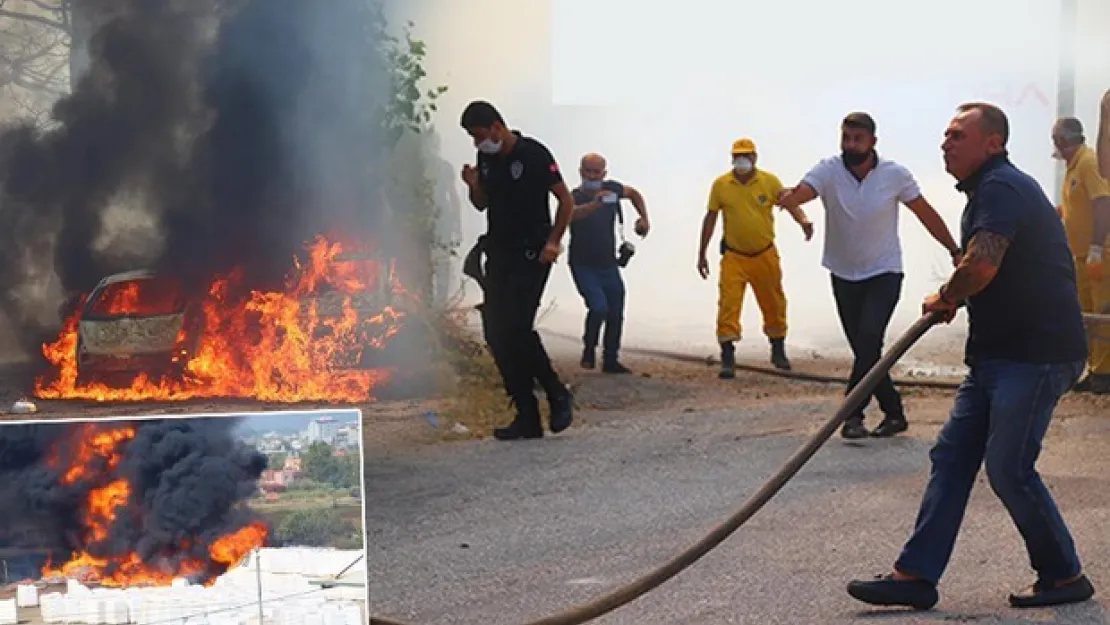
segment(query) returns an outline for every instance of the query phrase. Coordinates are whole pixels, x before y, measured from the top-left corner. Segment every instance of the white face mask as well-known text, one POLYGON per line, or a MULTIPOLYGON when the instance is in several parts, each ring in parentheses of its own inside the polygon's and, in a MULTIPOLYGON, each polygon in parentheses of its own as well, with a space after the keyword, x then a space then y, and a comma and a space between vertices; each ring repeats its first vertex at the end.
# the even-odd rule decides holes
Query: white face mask
POLYGON ((751 171, 753 167, 753 165, 750 159, 746 157, 741 156, 734 159, 733 163, 733 167, 736 172, 740 174, 745 174, 751 171))
POLYGON ((490 155, 498 153, 502 146, 502 142, 494 142, 490 139, 486 139, 477 146, 479 151, 490 155))
POLYGON ((602 185, 602 181, 598 180, 593 180, 583 179, 582 184, 583 189, 588 190, 597 190, 601 189, 602 185))

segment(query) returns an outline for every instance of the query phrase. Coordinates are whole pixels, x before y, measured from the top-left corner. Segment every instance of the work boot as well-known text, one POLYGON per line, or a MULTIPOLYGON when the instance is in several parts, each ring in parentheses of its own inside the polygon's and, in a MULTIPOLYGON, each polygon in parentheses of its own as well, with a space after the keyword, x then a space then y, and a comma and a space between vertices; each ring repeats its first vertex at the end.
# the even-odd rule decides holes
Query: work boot
POLYGON ((584 369, 591 370, 595 368, 596 364, 596 357, 595 350, 591 348, 584 348, 579 365, 584 369))
POLYGON ((847 439, 860 439, 869 437, 870 433, 863 424, 861 417, 846 420, 841 429, 841 437, 847 439))
POLYGON ((870 434, 873 437, 891 437, 908 429, 908 421, 902 416, 896 417, 886 417, 880 423, 870 434))
POLYGON ((733 379, 735 376, 735 347, 733 342, 725 342, 721 344, 721 367, 718 378, 723 379, 733 379))
POLYGON ((1110 375, 1106 374, 1092 374, 1088 377, 1089 383, 1089 387, 1087 392, 1098 395, 1105 395, 1110 394, 1110 375))
POLYGON ((631 370, 624 366, 615 355, 611 355, 607 353, 603 355, 602 372, 610 374, 627 374, 631 373, 631 370))
POLYGON ((572 424, 573 418, 573 397, 569 390, 563 387, 562 391, 550 394, 548 397, 550 411, 549 424, 552 433, 559 433, 567 429, 572 424))
POLYGON ((770 339, 771 347, 771 363, 777 368, 783 370, 791 370, 791 364, 786 355, 784 342, 783 338, 770 339))
POLYGON ((524 419, 519 414, 511 424, 505 427, 495 429, 493 432, 495 439, 505 441, 528 439, 538 439, 543 437, 543 433, 542 426, 538 425, 539 421, 538 415, 533 418, 524 419))
POLYGON ((495 429, 493 433, 495 439, 505 441, 525 439, 537 439, 543 437, 543 431, 537 402, 535 397, 530 391, 527 395, 515 396, 509 396, 510 407, 515 405, 516 415, 513 421, 507 426, 495 429))

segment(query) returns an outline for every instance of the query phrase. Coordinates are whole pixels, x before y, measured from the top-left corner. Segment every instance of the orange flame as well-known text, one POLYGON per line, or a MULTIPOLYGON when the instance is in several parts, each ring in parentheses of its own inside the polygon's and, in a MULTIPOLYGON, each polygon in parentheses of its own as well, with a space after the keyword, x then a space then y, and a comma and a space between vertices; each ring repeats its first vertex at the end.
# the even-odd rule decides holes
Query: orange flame
MULTIPOLYGON (((319 235, 309 247, 305 265, 294 259, 296 270, 281 292, 252 292, 245 302, 232 302, 228 296, 242 280, 238 271, 213 281, 201 309, 202 322, 197 348, 184 367, 184 379, 167 380, 139 372, 124 389, 96 383, 78 385, 77 349, 79 313, 68 318, 57 341, 43 346, 43 353, 56 370, 53 381, 37 380, 34 395, 43 399, 90 399, 98 401, 186 400, 199 398, 234 397, 286 403, 306 401, 354 402, 372 400, 371 391, 388 378, 388 370, 337 370, 344 354, 358 354, 365 348, 379 349, 398 332, 403 314, 389 306, 370 316, 355 306, 355 297, 370 292, 386 278, 394 293, 404 291, 396 282, 392 267, 385 277, 380 264, 339 260, 344 247, 319 235), (329 311, 321 291, 329 285, 338 302, 329 311)), ((139 288, 121 288, 96 303, 98 313, 121 313, 154 307, 165 310, 172 296, 158 291, 141 304, 139 288)), ((178 335, 179 346, 186 339, 184 329, 178 335)))
MULTIPOLYGON (((187 553, 193 543, 186 537, 177 546, 179 552, 156 562, 146 562, 134 551, 107 557, 90 555, 107 539, 120 511, 131 504, 131 486, 126 479, 116 478, 101 487, 91 490, 85 503, 82 518, 85 527, 84 548, 79 550, 66 562, 56 567, 48 560, 42 571, 43 577, 66 577, 107 586, 168 585, 176 578, 209 574, 214 562, 219 570, 225 570, 239 564, 253 549, 264 545, 270 529, 263 523, 255 522, 214 540, 209 547, 208 559, 172 557, 187 553)), ((72 484, 79 480, 110 476, 118 465, 122 456, 121 446, 136 435, 134 429, 126 425, 107 430, 96 431, 94 425, 88 424, 79 429, 74 454, 61 478, 64 484, 72 484), (97 466, 98 459, 103 462, 103 469, 97 466)), ((50 466, 61 467, 60 454, 56 453, 49 458, 50 466)), ((212 577, 203 583, 211 585, 215 581, 212 577)))
POLYGON ((269 530, 265 524, 256 522, 248 525, 233 533, 219 538, 212 543, 209 548, 209 553, 212 560, 225 565, 229 568, 239 563, 254 549, 265 543, 269 530))

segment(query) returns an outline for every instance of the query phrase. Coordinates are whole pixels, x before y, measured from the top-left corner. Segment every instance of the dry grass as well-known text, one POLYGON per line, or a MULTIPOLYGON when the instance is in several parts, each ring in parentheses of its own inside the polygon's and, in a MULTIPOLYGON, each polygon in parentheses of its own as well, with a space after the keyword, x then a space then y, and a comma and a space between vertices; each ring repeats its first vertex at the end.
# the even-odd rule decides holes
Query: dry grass
POLYGON ((423 307, 418 313, 428 334, 433 358, 437 364, 435 386, 442 401, 437 412, 437 432, 441 438, 449 440, 488 437, 493 429, 509 422, 513 414, 504 391, 500 375, 484 343, 477 317, 479 313, 471 307, 461 305, 461 295, 456 295, 442 308, 423 307), (457 428, 461 424, 465 430, 457 428))

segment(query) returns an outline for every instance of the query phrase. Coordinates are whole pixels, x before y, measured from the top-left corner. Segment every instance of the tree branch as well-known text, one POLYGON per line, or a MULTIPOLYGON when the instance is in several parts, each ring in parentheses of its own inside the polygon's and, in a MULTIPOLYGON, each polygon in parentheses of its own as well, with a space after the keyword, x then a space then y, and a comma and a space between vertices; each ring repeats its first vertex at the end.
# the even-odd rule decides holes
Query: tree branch
POLYGON ((68 25, 62 21, 56 21, 42 16, 31 14, 12 11, 4 9, 0 9, 0 18, 7 18, 15 21, 28 22, 46 26, 52 28, 68 33, 69 29, 68 25))

